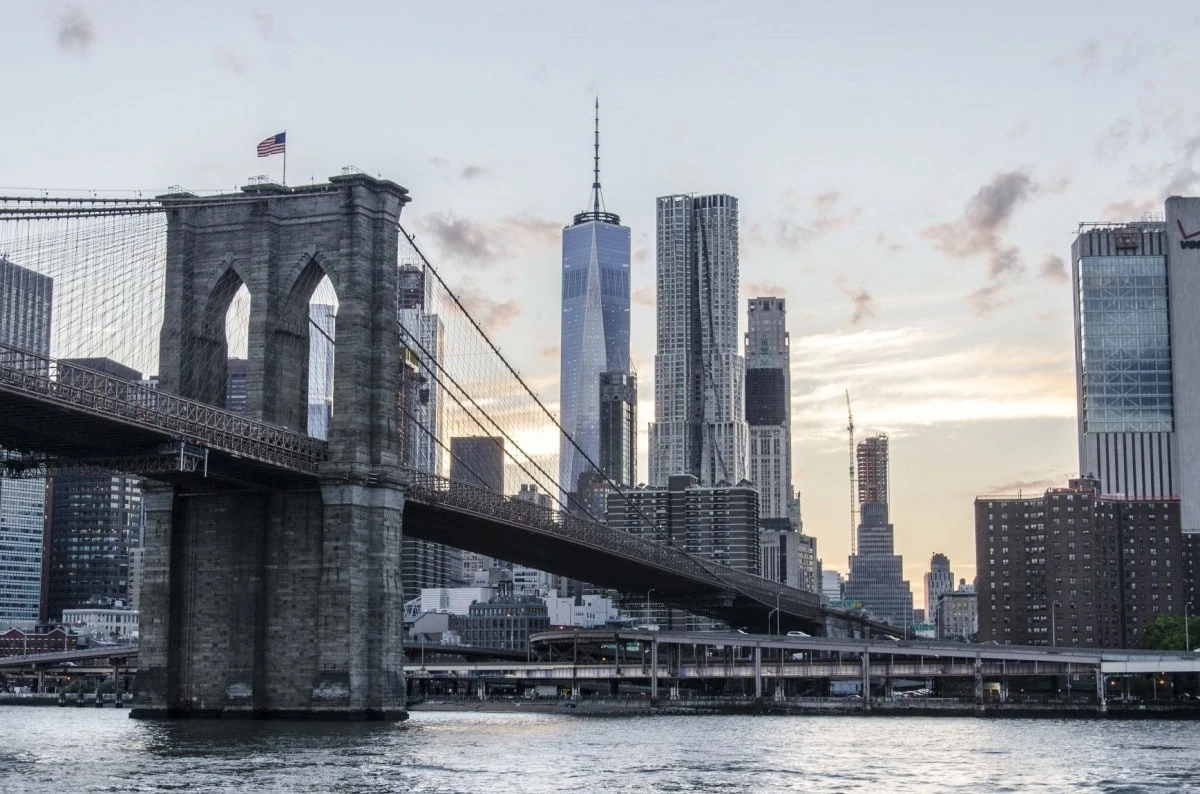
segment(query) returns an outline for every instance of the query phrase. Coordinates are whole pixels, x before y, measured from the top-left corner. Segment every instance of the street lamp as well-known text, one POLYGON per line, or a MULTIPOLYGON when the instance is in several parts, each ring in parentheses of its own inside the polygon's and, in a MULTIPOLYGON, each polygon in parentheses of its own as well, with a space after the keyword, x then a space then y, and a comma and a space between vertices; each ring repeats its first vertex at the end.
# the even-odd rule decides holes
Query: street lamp
POLYGON ((655 588, 651 588, 647 591, 646 600, 646 617, 645 619, 647 627, 650 625, 650 605, 651 603, 650 598, 652 593, 655 592, 655 588))
POLYGON ((776 597, 776 604, 774 609, 768 612, 768 620, 767 622, 768 634, 772 634, 771 623, 771 619, 774 615, 776 623, 774 634, 780 633, 781 628, 780 621, 781 617, 780 606, 780 593, 777 592, 776 597))

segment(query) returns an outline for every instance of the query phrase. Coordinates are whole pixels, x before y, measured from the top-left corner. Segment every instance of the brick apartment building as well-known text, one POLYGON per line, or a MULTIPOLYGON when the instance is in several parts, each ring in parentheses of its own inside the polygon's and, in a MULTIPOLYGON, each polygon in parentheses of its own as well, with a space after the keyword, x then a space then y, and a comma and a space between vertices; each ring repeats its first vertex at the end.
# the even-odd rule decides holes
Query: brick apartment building
POLYGON ((978 497, 975 502, 975 518, 978 583, 979 640, 1011 644, 1109 647, 1137 647, 1142 629, 1161 615, 1183 616, 1186 603, 1194 602, 1196 565, 1200 565, 1200 535, 1182 534, 1178 499, 1131 500, 1100 493, 1097 480, 1083 478, 1069 481, 1066 488, 1051 488, 1040 497, 978 497))

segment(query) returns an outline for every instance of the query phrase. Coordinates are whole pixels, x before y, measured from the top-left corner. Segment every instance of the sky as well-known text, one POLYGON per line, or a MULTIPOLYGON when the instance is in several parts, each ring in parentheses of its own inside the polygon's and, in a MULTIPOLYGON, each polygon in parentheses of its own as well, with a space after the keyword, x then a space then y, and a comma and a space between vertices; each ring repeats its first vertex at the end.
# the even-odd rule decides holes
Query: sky
POLYGON ((396 181, 412 191, 405 221, 450 281, 472 288, 494 312, 497 343, 553 406, 557 401, 560 229, 585 205, 590 190, 592 102, 600 100, 605 205, 632 228, 632 349, 640 380, 641 472, 645 472, 645 424, 654 418, 654 197, 681 192, 727 192, 741 201, 741 298, 775 295, 787 298, 792 349, 794 478, 805 524, 827 569, 846 570, 850 521, 845 396, 850 391, 858 435, 891 434, 892 520, 918 605, 931 553, 946 552, 957 577, 974 577, 973 499, 980 494, 1039 491, 1077 473, 1069 248, 1079 222, 1137 219, 1162 209, 1162 198, 1199 188, 1200 107, 1194 100, 1200 8, 1192 3, 1128 3, 774 2, 441 3, 19 2, 0 3, 0 63, 10 110, 0 130, 0 187, 6 189, 232 190, 256 173, 280 177, 281 158, 256 159, 253 147, 268 134, 288 131, 288 183, 322 182, 348 164, 396 181))

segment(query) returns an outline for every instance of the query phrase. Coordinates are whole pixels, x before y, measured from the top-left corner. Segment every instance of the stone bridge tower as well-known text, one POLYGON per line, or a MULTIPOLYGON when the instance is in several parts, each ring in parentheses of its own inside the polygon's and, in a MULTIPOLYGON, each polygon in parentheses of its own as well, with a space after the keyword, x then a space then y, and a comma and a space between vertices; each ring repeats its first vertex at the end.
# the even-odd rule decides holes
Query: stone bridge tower
POLYGON ((409 197, 400 185, 359 174, 331 178, 328 184, 300 188, 260 185, 202 200, 179 193, 162 197, 168 218, 165 310, 161 336, 160 389, 212 405, 224 406, 226 379, 225 312, 242 284, 251 292, 246 412, 250 417, 303 432, 306 425, 310 298, 323 277, 328 276, 338 296, 334 360, 334 411, 329 430, 329 456, 316 478, 281 475, 279 481, 197 490, 161 485, 148 487, 136 716, 300 716, 353 719, 404 718, 405 712, 402 647, 400 561, 404 493, 397 466, 396 402, 401 363, 396 310, 398 218, 409 197))

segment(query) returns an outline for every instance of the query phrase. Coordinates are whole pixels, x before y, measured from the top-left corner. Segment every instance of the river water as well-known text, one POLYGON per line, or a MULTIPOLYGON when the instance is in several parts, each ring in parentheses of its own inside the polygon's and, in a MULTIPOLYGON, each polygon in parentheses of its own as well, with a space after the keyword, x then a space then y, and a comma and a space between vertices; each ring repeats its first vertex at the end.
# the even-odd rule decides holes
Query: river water
POLYGON ((960 718, 711 716, 601 718, 529 713, 417 713, 401 724, 357 724, 131 720, 123 709, 0 707, 0 792, 310 792, 723 792, 1021 792, 1026 791, 1167 792, 1200 791, 1199 722, 1014 720, 960 718))

